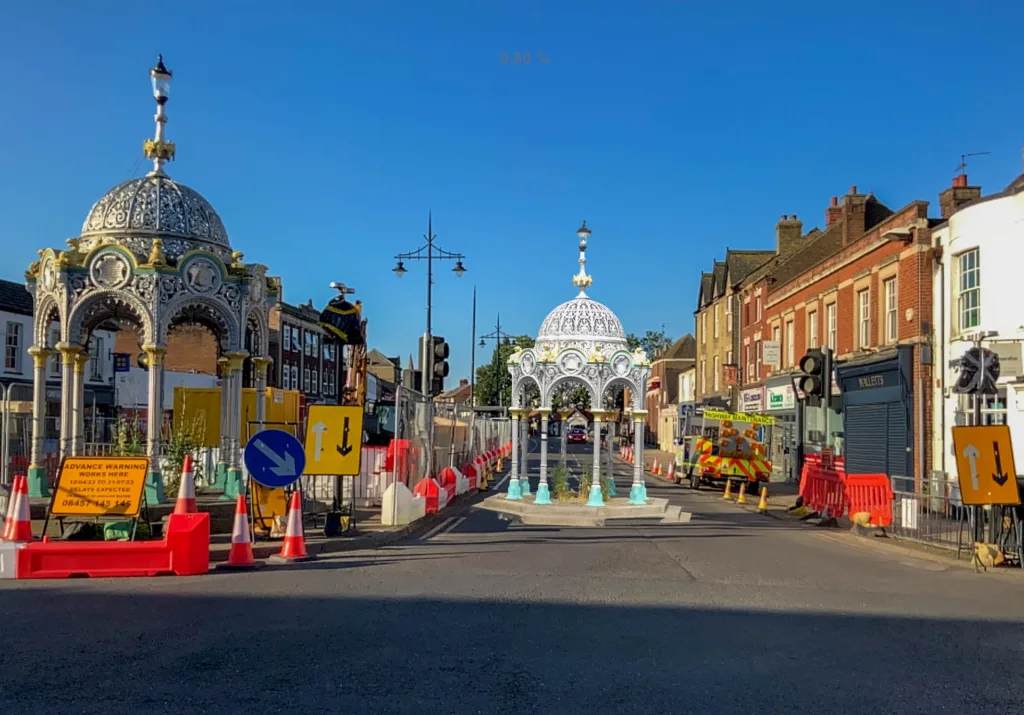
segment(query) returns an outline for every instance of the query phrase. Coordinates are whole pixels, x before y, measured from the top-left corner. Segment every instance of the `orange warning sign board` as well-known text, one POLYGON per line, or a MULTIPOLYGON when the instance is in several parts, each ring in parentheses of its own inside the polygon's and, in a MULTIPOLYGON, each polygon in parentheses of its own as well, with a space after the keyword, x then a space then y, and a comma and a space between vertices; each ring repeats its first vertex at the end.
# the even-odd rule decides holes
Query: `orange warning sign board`
POLYGON ((1020 498, 1010 430, 1008 425, 986 425, 982 426, 956 426, 952 428, 962 500, 965 505, 1019 505, 1020 498))
POLYGON ((62 462, 51 506, 51 514, 58 516, 119 516, 134 517, 140 514, 146 475, 149 470, 149 459, 145 457, 66 457, 62 462))

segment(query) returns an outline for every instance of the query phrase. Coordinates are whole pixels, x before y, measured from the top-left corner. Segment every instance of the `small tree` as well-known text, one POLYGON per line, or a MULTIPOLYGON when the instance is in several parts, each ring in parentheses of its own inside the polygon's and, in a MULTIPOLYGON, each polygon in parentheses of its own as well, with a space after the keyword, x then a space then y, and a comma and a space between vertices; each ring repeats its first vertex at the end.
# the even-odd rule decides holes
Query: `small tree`
POLYGON ((112 452, 114 456, 146 456, 146 437, 136 419, 129 419, 122 413, 113 428, 113 437, 112 452))
POLYGON ((180 487, 181 471, 185 456, 189 453, 193 458, 193 479, 201 475, 198 459, 198 452, 202 445, 205 432, 205 414, 199 411, 190 423, 183 422, 176 428, 172 430, 164 444, 163 453, 165 470, 169 473, 169 478, 165 480, 169 493, 176 493, 180 487))

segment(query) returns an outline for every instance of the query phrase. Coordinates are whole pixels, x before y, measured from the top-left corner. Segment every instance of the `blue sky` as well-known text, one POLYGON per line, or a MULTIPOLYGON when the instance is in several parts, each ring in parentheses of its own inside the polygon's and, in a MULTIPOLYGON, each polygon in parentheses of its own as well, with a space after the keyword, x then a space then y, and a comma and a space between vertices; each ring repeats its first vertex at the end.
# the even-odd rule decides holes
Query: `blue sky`
POLYGON ((992 151, 969 162, 970 182, 997 191, 1023 170, 1024 66, 1020 61, 1021 2, 863 2, 859 4, 727 2, 344 2, 216 2, 132 3, 13 3, 0 24, 0 241, 5 259, 0 277, 18 280, 38 250, 77 234, 90 205, 112 186, 149 169, 140 158, 142 140, 151 135, 153 107, 146 73, 160 51, 174 74, 167 135, 179 148, 170 176, 202 192, 220 212, 236 249, 283 277, 286 301, 324 303, 332 279, 354 285, 366 308, 372 346, 407 358, 424 328, 425 264, 413 264, 400 282, 391 273, 393 254, 418 248, 431 210, 440 247, 465 254, 468 273, 458 281, 442 263, 434 289, 434 329, 452 345, 452 379, 468 374, 472 291, 478 289, 478 333, 490 332, 499 311, 506 331, 535 334, 548 310, 575 295, 576 229, 584 217, 593 231, 587 269, 596 279, 590 294, 616 311, 628 332, 665 328, 674 337, 691 330, 698 275, 731 248, 772 248, 778 215, 797 213, 808 228, 820 224, 829 199, 854 184, 895 208, 920 198, 936 204, 964 152, 992 151), (549 64, 502 65, 501 52, 545 53, 549 64))

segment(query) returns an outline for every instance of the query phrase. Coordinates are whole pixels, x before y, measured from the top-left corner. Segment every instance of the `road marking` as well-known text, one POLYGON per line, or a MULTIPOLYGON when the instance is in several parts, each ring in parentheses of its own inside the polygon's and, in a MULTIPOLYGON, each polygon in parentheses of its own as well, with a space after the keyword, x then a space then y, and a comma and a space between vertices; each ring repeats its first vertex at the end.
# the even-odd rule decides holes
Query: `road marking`
POLYGON ((466 516, 462 516, 457 518, 453 524, 449 528, 444 529, 442 533, 446 534, 452 532, 466 520, 466 516))
POLYGON ((450 517, 426 533, 421 539, 424 541, 428 540, 437 534, 447 526, 458 519, 458 517, 450 517))

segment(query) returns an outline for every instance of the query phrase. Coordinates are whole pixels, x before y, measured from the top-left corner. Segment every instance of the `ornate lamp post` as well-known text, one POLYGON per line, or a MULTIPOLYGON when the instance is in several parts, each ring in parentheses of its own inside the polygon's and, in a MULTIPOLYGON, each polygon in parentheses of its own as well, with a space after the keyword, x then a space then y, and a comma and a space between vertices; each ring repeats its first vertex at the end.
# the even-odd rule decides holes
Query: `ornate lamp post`
POLYGON ((427 260, 426 327, 421 360, 422 387, 425 394, 428 391, 433 368, 432 361, 433 355, 431 342, 432 332, 432 305, 433 261, 438 260, 455 260, 456 264, 452 270, 456 277, 461 277, 467 271, 463 264, 464 255, 446 251, 434 245, 436 237, 432 232, 432 216, 428 213, 428 233, 424 236, 426 244, 411 252, 395 255, 396 265, 392 270, 399 279, 408 272, 404 265, 406 260, 427 260))
POLYGON ((486 340, 493 340, 497 341, 495 349, 494 368, 498 383, 498 403, 499 407, 503 407, 503 389, 505 369, 500 360, 500 346, 503 339, 506 345, 510 344, 512 336, 502 330, 500 315, 497 318, 495 330, 488 334, 480 337, 479 344, 481 348, 486 347, 486 340))

